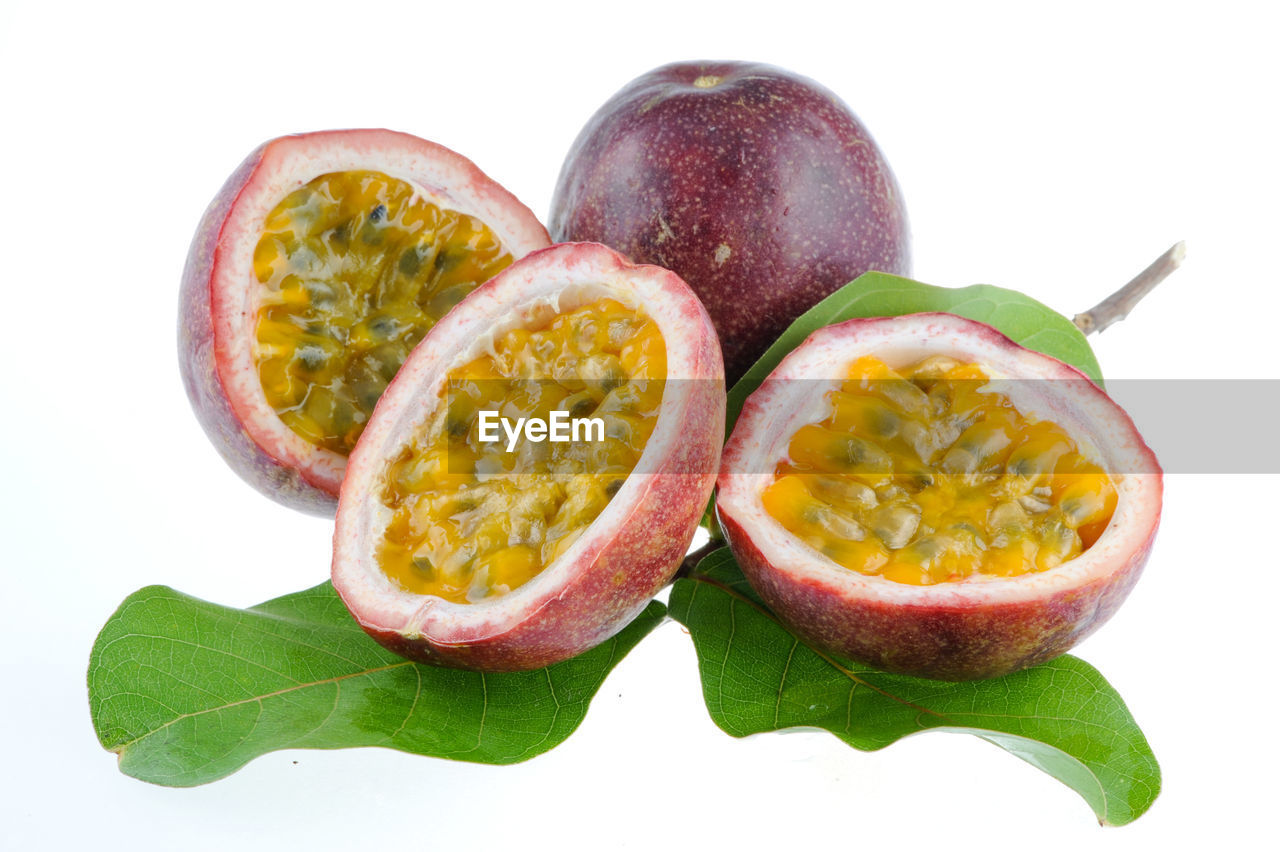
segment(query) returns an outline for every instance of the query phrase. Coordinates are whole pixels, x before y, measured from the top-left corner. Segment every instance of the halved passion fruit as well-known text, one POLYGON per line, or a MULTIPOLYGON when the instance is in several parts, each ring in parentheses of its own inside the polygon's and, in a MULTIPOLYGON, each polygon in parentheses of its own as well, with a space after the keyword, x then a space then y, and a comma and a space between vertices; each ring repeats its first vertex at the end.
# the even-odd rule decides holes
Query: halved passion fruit
POLYGON ((383 389, 426 331, 474 288, 526 253, 549 244, 549 237, 532 212, 463 157, 435 143, 387 130, 345 130, 281 137, 258 147, 232 174, 205 213, 190 250, 183 279, 179 329, 181 370, 187 391, 202 426, 233 469, 262 492, 289 506, 320 514, 332 514, 348 456, 383 389))
POLYGON ((485 670, 514 670, 543 667, 589 649, 621 629, 677 571, 714 485, 724 424, 723 365, 713 326, 698 299, 675 274, 657 267, 633 265, 605 246, 564 244, 530 254, 472 293, 433 327, 388 387, 351 458, 337 512, 332 582, 357 620, 378 641, 402 655, 426 662, 485 670))
POLYGON ((822 650, 894 672, 950 680, 992 677, 1040 663, 1063 653, 1107 620, 1126 597, 1147 559, 1161 512, 1162 479, 1159 466, 1127 415, 1099 388, 1074 369, 1050 357, 1022 348, 986 325, 946 314, 918 314, 894 318, 856 319, 817 331, 787 357, 747 401, 724 452, 716 504, 720 522, 745 575, 770 608, 798 635, 822 650))

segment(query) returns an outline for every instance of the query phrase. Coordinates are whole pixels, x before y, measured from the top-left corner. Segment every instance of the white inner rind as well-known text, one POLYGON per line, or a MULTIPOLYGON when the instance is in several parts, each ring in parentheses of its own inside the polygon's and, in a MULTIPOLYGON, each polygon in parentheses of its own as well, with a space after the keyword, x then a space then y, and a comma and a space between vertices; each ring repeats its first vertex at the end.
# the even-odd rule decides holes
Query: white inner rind
POLYGON ((1159 521, 1162 486, 1159 465, 1125 412, 1085 376, 1061 362, 1019 346, 985 325, 948 314, 928 314, 884 319, 856 320, 819 330, 792 352, 746 402, 724 452, 717 501, 718 510, 740 524, 768 564, 797 576, 807 576, 859 598, 898 604, 955 605, 1040 599, 1050 591, 1084 586, 1115 571, 1119 561, 1141 549, 1159 521), (775 480, 775 465, 786 457, 791 436, 802 426, 820 420, 830 410, 826 392, 842 384, 853 359, 871 354, 893 367, 902 367, 937 354, 980 365, 992 380, 992 389, 1005 394, 1022 414, 1056 422, 1079 444, 1082 452, 1109 472, 1117 488, 1117 505, 1109 525, 1097 541, 1081 555, 1047 571, 1012 577, 973 576, 962 581, 920 586, 905 584, 847 569, 800 540, 764 509, 761 494, 775 480))
POLYGON ((211 304, 219 375, 236 416, 253 440, 285 466, 299 470, 307 480, 333 494, 339 491, 348 459, 327 449, 313 445, 286 426, 266 398, 253 354, 260 303, 260 287, 252 263, 266 217, 286 196, 323 174, 372 169, 409 184, 418 196, 436 206, 474 216, 484 222, 516 259, 550 242, 531 212, 459 154, 416 137, 384 130, 355 130, 296 137, 283 137, 266 147, 261 161, 237 197, 219 235, 211 289, 211 304))
POLYGON ((350 460, 339 509, 339 523, 335 538, 334 581, 347 600, 360 601, 357 619, 411 637, 463 636, 469 642, 499 635, 527 618, 564 588, 584 557, 602 549, 641 501, 664 460, 675 455, 675 444, 684 438, 681 426, 695 403, 694 380, 713 380, 697 357, 698 346, 680 344, 689 337, 691 317, 708 323, 695 297, 670 273, 655 267, 624 266, 619 256, 596 245, 560 245, 512 266, 470 295, 431 330, 387 388, 350 460), (449 372, 489 350, 495 338, 513 328, 523 326, 539 307, 549 305, 565 312, 602 297, 613 298, 648 315, 657 325, 666 345, 667 379, 654 428, 636 466, 606 507, 566 552, 523 585, 507 593, 464 605, 404 590, 382 570, 376 553, 392 512, 378 499, 387 471, 387 462, 415 438, 441 401, 449 372))

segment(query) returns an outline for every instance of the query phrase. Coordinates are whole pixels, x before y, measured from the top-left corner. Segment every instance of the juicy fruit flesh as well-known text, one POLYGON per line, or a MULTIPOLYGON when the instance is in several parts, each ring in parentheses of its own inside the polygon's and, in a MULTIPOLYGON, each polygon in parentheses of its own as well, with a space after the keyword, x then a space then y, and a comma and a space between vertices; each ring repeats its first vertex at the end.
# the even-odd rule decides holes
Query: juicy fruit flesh
POLYGON ((491 230, 477 218, 435 206, 417 194, 409 183, 370 170, 324 174, 287 196, 268 215, 253 259, 260 303, 254 355, 267 401, 288 427, 308 442, 345 456, 355 444, 378 398, 413 348, 437 320, 475 288, 514 261, 491 230))
POLYGON ((990 379, 978 366, 936 356, 896 371, 874 357, 859 358, 850 366, 847 381, 827 395, 832 409, 824 420, 801 427, 790 439, 787 459, 777 465, 775 479, 762 494, 765 509, 793 534, 846 568, 908 584, 926 585, 983 576, 1007 577, 1048 570, 1080 554, 1097 540, 1111 519, 1118 498, 1111 477, 1082 454, 1075 441, 1056 423, 1024 417, 1005 396, 985 387, 990 379))
POLYGON ((449 372, 447 393, 433 421, 389 466, 381 499, 392 515, 380 546, 379 561, 385 573, 407 591, 467 604, 520 587, 566 551, 606 506, 639 459, 656 421, 666 369, 666 346, 654 321, 613 299, 602 299, 511 331, 495 340, 490 353, 449 372), (562 443, 523 441, 510 453, 504 432, 498 441, 480 441, 480 411, 496 411, 514 423, 518 417, 548 418, 553 410, 567 411, 572 417, 603 419, 603 440, 576 440, 562 443))

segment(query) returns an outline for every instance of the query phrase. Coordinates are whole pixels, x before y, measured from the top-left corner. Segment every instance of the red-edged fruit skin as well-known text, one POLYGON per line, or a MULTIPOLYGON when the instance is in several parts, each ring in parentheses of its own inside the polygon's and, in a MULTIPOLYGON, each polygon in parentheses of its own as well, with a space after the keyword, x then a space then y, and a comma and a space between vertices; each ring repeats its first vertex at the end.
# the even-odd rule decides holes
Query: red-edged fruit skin
POLYGON ((967 606, 908 606, 848 597, 837 587, 775 569, 765 559, 747 532, 735 519, 722 513, 718 517, 722 529, 746 578, 769 607, 791 630, 812 646, 889 672, 950 681, 961 681, 996 677, 1046 662, 1068 651, 1108 620, 1129 594, 1149 556, 1156 529, 1148 535, 1144 546, 1134 552, 1113 574, 1082 587, 1051 594, 1043 599, 967 606))
POLYGON ((250 180, 272 142, 264 143, 250 153, 228 178, 204 213, 190 247, 181 282, 178 333, 179 365, 184 386, 198 421, 226 463, 255 489, 288 506, 314 515, 332 515, 336 506, 336 496, 309 482, 299 470, 283 465, 250 438, 232 408, 216 366, 216 345, 213 329, 211 295, 212 274, 223 225, 240 192, 250 180))
MULTIPOLYGON (((996 677, 1037 665, 1063 654, 1103 625, 1127 598, 1147 562, 1159 524, 1163 486, 1159 464, 1141 439, 1127 414, 1112 403, 1116 417, 1130 429, 1145 469, 1154 479, 1149 527, 1099 578, 1057 589, 1046 587, 1035 598, 1007 600, 998 599, 911 603, 855 593, 832 577, 796 569, 795 564, 772 564, 760 545, 762 530, 749 528, 718 500, 716 516, 735 558, 752 587, 784 625, 811 646, 839 658, 863 663, 889 672, 948 681, 964 681, 996 677)), ((785 365, 785 360, 747 401, 724 451, 718 489, 723 494, 730 486, 744 448, 753 440, 746 427, 754 410, 771 405, 770 390, 785 365)), ((1040 353, 1031 353, 987 325, 948 316, 970 326, 976 336, 1054 363, 1062 377, 1087 384, 1104 398, 1106 394, 1078 370, 1040 353)), ((847 335, 856 337, 859 329, 912 317, 855 319, 814 332, 795 352, 822 336, 847 335)), ((948 584, 903 588, 919 590, 921 596, 945 597, 948 584)), ((948 315, 918 314, 922 322, 948 315)), ((1046 575, 1030 574, 1032 580, 1046 575)))
MULTIPOLYGON (((560 244, 528 254, 473 292, 424 338, 415 352, 448 354, 455 344, 443 342, 453 326, 484 300, 525 291, 523 282, 541 277, 582 282, 615 275, 643 275, 659 282, 670 307, 679 312, 682 334, 677 342, 665 331, 668 348, 677 343, 689 353, 691 398, 668 453, 651 465, 645 462, 644 487, 621 518, 604 530, 599 516, 582 538, 592 537, 591 545, 578 553, 564 583, 541 591, 514 617, 495 620, 471 619, 471 609, 462 606, 463 617, 452 624, 428 624, 408 635, 398 627, 379 624, 340 564, 345 557, 344 543, 356 534, 354 516, 371 495, 365 492, 365 467, 385 466, 383 460, 366 456, 373 422, 357 446, 341 495, 335 531, 334 585, 363 629, 383 646, 410 659, 435 665, 489 671, 515 671, 541 668, 583 653, 617 633, 674 577, 703 515, 717 476, 725 418, 723 364, 712 324, 703 306, 678 276, 663 268, 633 264, 613 250, 598 244, 560 244)), ((393 381, 376 408, 374 419, 393 416, 400 385, 415 380, 414 355, 393 381)), ((503 597, 524 596, 527 587, 520 587, 503 597)), ((626 487, 613 500, 622 500, 626 487)))
MULTIPOLYGON (((253 439, 236 414, 218 367, 229 343, 216 339, 213 317, 214 267, 220 262, 219 251, 229 214, 271 151, 282 146, 305 146, 308 141, 344 136, 375 148, 378 144, 413 145, 422 155, 447 157, 465 171, 469 180, 485 185, 492 194, 504 196, 533 222, 537 220, 522 204, 458 154, 429 141, 387 130, 339 130, 296 134, 269 140, 252 151, 227 179, 202 216, 188 252, 180 289, 178 323, 179 364, 182 380, 197 420, 223 459, 244 481, 279 503, 310 514, 332 517, 337 505, 337 483, 312 477, 304 470, 281 462, 276 454, 253 439)), ((367 167, 377 169, 376 162, 370 161, 367 167)))
POLYGON ((678 272, 706 304, 722 341, 728 382, 734 382, 800 313, 869 269, 905 275, 910 271, 908 223, 900 189, 886 160, 865 128, 838 96, 814 81, 766 64, 738 62, 679 62, 655 69, 625 85, 590 118, 566 156, 553 197, 549 225, 554 240, 592 240, 614 247, 637 262, 657 264, 678 272), (722 78, 713 87, 694 85, 711 77, 722 78))

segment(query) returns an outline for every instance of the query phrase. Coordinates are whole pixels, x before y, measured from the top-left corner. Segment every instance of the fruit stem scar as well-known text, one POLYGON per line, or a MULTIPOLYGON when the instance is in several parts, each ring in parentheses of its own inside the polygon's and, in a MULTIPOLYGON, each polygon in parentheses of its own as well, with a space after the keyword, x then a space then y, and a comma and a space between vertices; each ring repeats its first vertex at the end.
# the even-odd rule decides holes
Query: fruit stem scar
POLYGON ((694 80, 692 86, 699 88, 713 88, 722 82, 723 77, 716 75, 701 75, 694 80))
POLYGON ((1179 241, 1120 289, 1089 310, 1075 316, 1072 321, 1085 335, 1100 332, 1112 324, 1125 318, 1137 303, 1180 266, 1185 257, 1185 241, 1179 241))

